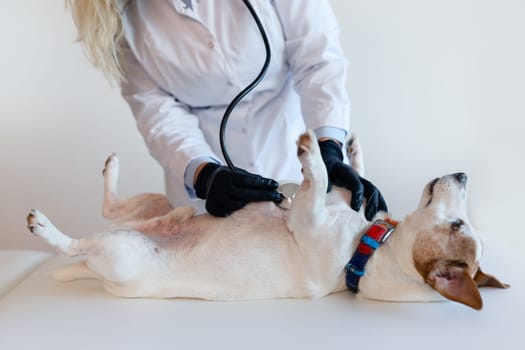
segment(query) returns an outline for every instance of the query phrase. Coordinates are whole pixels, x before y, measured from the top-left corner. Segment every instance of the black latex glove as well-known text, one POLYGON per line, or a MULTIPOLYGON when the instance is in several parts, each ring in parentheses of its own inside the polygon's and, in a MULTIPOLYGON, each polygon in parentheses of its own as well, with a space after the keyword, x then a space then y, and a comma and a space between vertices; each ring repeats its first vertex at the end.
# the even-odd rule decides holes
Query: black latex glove
POLYGON ((235 172, 227 167, 212 163, 208 163, 203 167, 196 180, 194 188, 198 197, 206 200, 206 210, 212 215, 222 217, 228 216, 235 211, 240 209, 250 202, 271 201, 279 203, 283 200, 283 196, 276 191, 279 185, 276 181, 254 174, 248 172, 242 169, 237 168, 235 172))
POLYGON ((365 210, 365 216, 367 220, 372 220, 378 211, 388 211, 386 203, 380 191, 369 181, 359 176, 357 172, 348 165, 343 162, 343 156, 341 147, 336 141, 329 140, 319 142, 322 157, 327 169, 329 181, 327 192, 331 190, 332 184, 341 187, 345 188, 352 192, 352 197, 350 205, 353 210, 359 211, 363 203, 363 199, 366 198, 367 202, 365 210))

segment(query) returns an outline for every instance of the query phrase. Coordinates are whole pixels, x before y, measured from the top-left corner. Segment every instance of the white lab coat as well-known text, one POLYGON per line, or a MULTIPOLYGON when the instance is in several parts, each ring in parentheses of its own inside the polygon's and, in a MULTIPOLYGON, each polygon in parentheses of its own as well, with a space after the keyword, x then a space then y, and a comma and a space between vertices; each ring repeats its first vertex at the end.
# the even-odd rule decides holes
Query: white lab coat
MULTIPOLYGON (((184 181, 191 160, 212 159, 223 162, 219 141, 219 126, 225 109, 232 99, 258 75, 265 58, 264 44, 255 23, 244 4, 239 0, 133 0, 122 11, 125 40, 120 57, 126 80, 121 84, 122 94, 129 104, 141 133, 151 154, 165 170, 166 193, 175 206, 190 205, 202 212, 204 203, 195 197, 191 187, 185 186, 184 181)), ((296 158, 295 140, 307 128, 314 129, 320 137, 326 132, 341 131, 343 136, 349 127, 349 103, 345 88, 346 74, 346 62, 340 45, 338 25, 327 0, 251 0, 252 5, 260 18, 270 41, 272 53, 271 63, 264 79, 232 112, 226 132, 227 149, 235 165, 248 171, 278 180, 301 180, 300 165, 296 158)))

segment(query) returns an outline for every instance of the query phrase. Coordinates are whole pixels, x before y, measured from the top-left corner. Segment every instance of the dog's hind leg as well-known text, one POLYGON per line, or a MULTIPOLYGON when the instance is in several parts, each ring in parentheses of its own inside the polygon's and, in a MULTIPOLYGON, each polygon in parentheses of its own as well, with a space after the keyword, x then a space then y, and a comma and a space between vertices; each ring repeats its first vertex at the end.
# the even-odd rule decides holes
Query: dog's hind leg
POLYGON ((30 232, 34 235, 41 238, 54 248, 61 254, 70 257, 89 254, 93 247, 92 241, 88 239, 74 239, 68 236, 57 229, 45 215, 37 210, 31 209, 27 217, 27 226, 30 232))
POLYGON ((35 209, 31 209, 27 217, 27 227, 32 234, 43 239, 47 243, 54 248, 61 254, 70 257, 81 255, 85 255, 89 256, 95 247, 93 244, 92 240, 84 238, 80 239, 74 239, 63 233, 58 229, 53 224, 44 214, 35 209))
POLYGON ((328 178, 325 166, 321 156, 319 147, 315 136, 312 131, 308 131, 301 136, 297 142, 298 150, 298 156, 303 168, 303 181, 293 201, 288 222, 288 228, 293 231, 304 229, 306 227, 314 231, 325 222, 328 214, 325 204, 326 195, 326 191, 328 184, 328 178))
POLYGON ((80 261, 75 263, 68 265, 58 269, 53 272, 52 276, 55 280, 63 282, 67 282, 79 279, 95 279, 102 280, 101 276, 93 271, 87 266, 85 261, 80 261))
POLYGON ((32 209, 27 216, 27 226, 31 233, 45 240, 50 245, 57 249, 61 253, 68 256, 78 255, 80 253, 75 248, 73 244, 75 240, 59 231, 46 216, 37 210, 32 209))
MULTIPOLYGON (((46 216, 40 212, 34 209, 29 212, 27 217, 28 229, 36 236, 40 237, 57 250, 57 252, 68 257, 81 256, 85 257, 86 263, 75 264, 56 273, 54 277, 59 280, 66 281, 81 278, 89 278, 106 279, 110 278, 117 279, 124 274, 134 273, 134 269, 118 269, 114 267, 122 262, 129 262, 130 260, 122 257, 121 250, 119 247, 124 247, 131 242, 139 241, 143 243, 140 247, 147 251, 151 250, 153 243, 142 236, 138 233, 133 234, 133 231, 124 229, 108 234, 103 233, 91 236, 87 238, 74 239, 66 235, 56 228, 46 216)), ((133 255, 132 252, 124 250, 124 255, 128 257, 133 255)), ((135 252, 141 249, 135 249, 135 252)))
POLYGON ((103 172, 104 178, 104 196, 103 209, 102 213, 104 218, 118 222, 141 220, 145 220, 169 213, 173 208, 166 196, 159 194, 142 194, 130 198, 124 199, 119 198, 117 194, 117 186, 119 174, 119 161, 117 155, 113 154, 107 158, 103 172))

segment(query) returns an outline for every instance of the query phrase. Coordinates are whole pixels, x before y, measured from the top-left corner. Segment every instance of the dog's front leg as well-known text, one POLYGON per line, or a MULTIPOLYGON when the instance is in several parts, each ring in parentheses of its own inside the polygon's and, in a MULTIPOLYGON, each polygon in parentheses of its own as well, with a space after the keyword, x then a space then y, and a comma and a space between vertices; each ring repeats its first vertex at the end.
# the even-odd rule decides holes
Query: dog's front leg
POLYGON ((322 159, 316 137, 311 130, 310 130, 300 136, 297 142, 298 150, 298 156, 303 168, 303 181, 293 201, 288 222, 288 228, 293 232, 309 230, 317 232, 327 220, 328 216, 327 209, 325 203, 328 180, 326 168, 322 159))

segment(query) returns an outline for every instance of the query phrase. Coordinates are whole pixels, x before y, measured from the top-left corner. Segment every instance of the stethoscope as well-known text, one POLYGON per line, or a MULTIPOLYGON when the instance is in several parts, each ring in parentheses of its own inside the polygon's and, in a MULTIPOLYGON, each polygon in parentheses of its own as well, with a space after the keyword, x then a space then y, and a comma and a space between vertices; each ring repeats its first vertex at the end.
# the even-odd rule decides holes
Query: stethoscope
MULTIPOLYGON (((237 171, 229 156, 225 142, 225 133, 228 120, 232 111, 240 101, 262 81, 268 69, 271 59, 271 51, 268 38, 260 19, 248 0, 243 0, 243 2, 249 11, 257 26, 262 37, 265 49, 265 61, 257 77, 236 96, 234 98, 230 103, 224 112, 220 126, 219 135, 220 147, 225 161, 227 165, 233 172, 237 171)), ((284 199, 279 203, 277 205, 285 209, 289 209, 294 198, 299 185, 292 182, 284 182, 279 185, 278 191, 284 199)))

